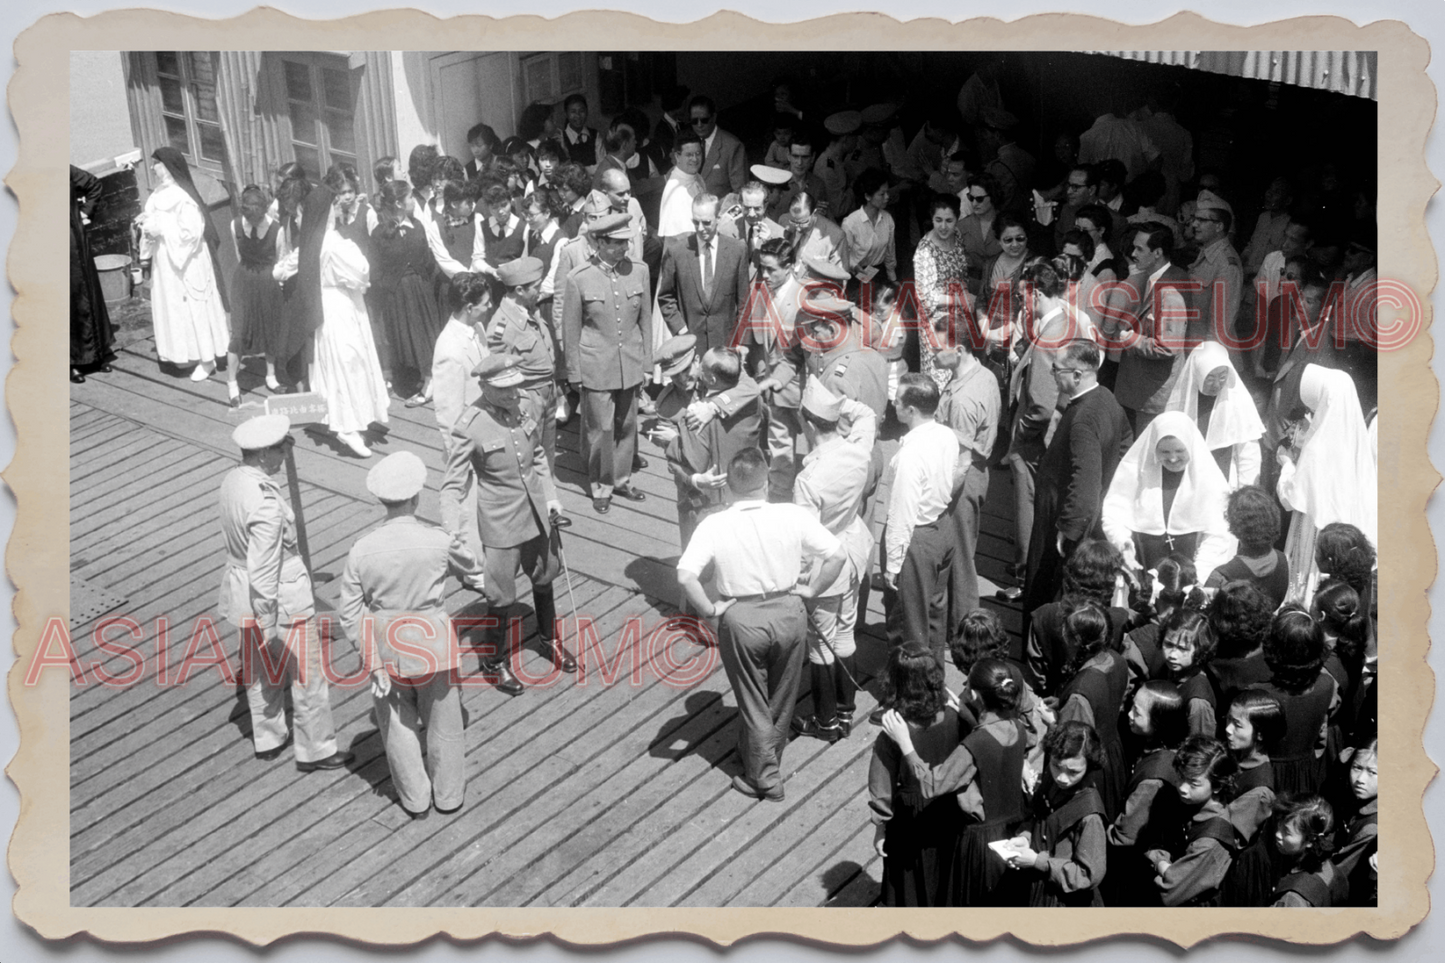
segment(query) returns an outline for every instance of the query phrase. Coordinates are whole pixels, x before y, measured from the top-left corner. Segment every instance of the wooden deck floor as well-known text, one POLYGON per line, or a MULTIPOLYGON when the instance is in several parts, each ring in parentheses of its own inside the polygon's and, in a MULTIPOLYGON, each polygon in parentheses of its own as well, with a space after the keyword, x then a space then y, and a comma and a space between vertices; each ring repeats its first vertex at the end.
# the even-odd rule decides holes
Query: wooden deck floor
MULTIPOLYGON (((137 648, 147 662, 134 684, 76 686, 71 699, 71 899, 76 906, 478 905, 651 906, 869 905, 876 898, 879 861, 872 851, 864 782, 874 734, 864 719, 876 700, 862 692, 853 737, 835 745, 797 739, 784 755, 786 802, 756 803, 728 789, 737 765, 735 703, 715 653, 682 640, 667 647, 674 661, 703 669, 686 685, 645 665, 635 685, 623 663, 612 685, 600 678, 632 623, 643 646, 675 608, 676 527, 673 488, 657 450, 637 483, 650 497, 596 516, 583 494, 574 431, 563 431, 558 467, 562 501, 577 523, 565 540, 577 610, 594 623, 601 649, 584 652, 585 677, 556 677, 512 700, 478 680, 464 689, 469 783, 462 812, 412 824, 396 804, 364 684, 333 688, 331 699, 342 747, 357 754, 350 769, 301 775, 287 756, 268 764, 253 759, 244 694, 214 666, 197 667, 183 686, 174 683, 187 654, 212 655, 208 634, 224 557, 215 503, 220 479, 237 461, 228 436, 236 423, 219 376, 201 384, 159 370, 150 340, 125 350, 114 371, 71 388, 71 573, 125 597, 127 604, 73 630, 80 661, 121 677, 133 666, 124 655, 97 647, 97 625, 126 615, 138 628, 112 625, 107 635, 137 648)), ((349 546, 383 514, 363 486, 368 467, 323 434, 298 431, 297 460, 315 570, 339 574, 349 546)), ((421 514, 435 520, 442 445, 430 409, 396 405, 376 453, 416 450, 433 470, 421 514)), ((983 574, 998 579, 1011 549, 1008 478, 995 478, 980 551, 983 574)), ((875 599, 859 653, 865 673, 882 665, 881 613, 875 599)), ((540 680, 550 673, 528 622, 522 668, 540 680)), ((482 614, 474 596, 453 584, 449 605, 456 614, 482 614)), ((338 640, 335 661, 342 673, 356 674, 361 662, 348 641, 338 640)), ((239 671, 236 637, 217 621, 213 637, 239 671)), ((249 401, 265 397, 258 372, 249 368, 240 379, 249 401)), ((317 585, 322 616, 335 606, 338 582, 317 585)), ((1012 632, 1018 612, 999 606, 1012 632)), ((563 593, 558 614, 571 614, 563 593)))

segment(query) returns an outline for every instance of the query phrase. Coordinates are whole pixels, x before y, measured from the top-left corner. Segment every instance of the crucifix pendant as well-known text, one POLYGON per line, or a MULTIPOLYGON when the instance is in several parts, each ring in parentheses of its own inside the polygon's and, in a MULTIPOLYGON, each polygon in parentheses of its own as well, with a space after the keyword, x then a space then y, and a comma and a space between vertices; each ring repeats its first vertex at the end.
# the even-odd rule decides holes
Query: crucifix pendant
POLYGON ((1174 548, 1174 537, 1166 532, 1164 539, 1166 545, 1169 552, 1173 554, 1174 548))

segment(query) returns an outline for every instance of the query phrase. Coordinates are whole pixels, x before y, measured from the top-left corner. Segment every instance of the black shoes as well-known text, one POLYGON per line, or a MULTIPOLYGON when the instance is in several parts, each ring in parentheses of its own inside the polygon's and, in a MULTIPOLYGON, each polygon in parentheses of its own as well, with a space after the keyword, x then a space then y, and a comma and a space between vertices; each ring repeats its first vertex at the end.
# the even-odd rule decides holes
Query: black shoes
POLYGON ((634 472, 639 471, 648 467, 649 461, 641 455, 636 455, 633 460, 632 469, 634 472))
POLYGON ((794 717, 791 728, 795 736, 816 738, 831 744, 847 738, 848 734, 843 725, 836 720, 826 724, 820 723, 814 716, 794 717))
POLYGON ((613 488, 613 495, 629 501, 640 502, 646 500, 646 494, 629 485, 620 485, 613 488))
POLYGON ((574 657, 559 641, 542 639, 543 654, 547 656, 556 668, 563 672, 574 672, 578 666, 574 657))
POLYGON ((354 754, 339 751, 322 759, 310 762, 297 761, 296 768, 303 773, 308 773, 320 770, 334 770, 344 768, 354 760, 354 754))
POLYGON ((599 514, 607 514, 610 510, 611 500, 609 496, 605 498, 592 498, 592 504, 595 512, 599 514))
POLYGON ((520 696, 525 690, 521 682, 517 679, 508 665, 504 662, 493 662, 483 661, 480 665, 481 671, 484 676, 497 676, 496 689, 510 696, 520 696))

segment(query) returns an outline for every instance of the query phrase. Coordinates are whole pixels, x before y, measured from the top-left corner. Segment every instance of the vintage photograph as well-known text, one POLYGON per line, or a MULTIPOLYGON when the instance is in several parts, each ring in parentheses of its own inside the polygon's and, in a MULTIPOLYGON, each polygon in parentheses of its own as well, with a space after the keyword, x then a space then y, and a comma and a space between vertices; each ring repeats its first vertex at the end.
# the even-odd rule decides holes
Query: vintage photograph
POLYGON ((71 907, 1376 907, 1378 882, 1378 358, 1398 329, 1379 324, 1378 238, 1380 53, 1373 50, 794 50, 70 50, 69 616, 39 649, 69 668, 69 903, 71 907))

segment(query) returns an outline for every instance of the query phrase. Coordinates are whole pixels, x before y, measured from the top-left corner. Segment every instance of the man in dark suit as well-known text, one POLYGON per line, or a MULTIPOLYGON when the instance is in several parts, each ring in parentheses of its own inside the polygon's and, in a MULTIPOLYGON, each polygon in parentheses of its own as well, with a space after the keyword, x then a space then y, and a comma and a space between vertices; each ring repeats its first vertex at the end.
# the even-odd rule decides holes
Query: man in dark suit
POLYGON ((596 244, 595 254, 569 274, 564 285, 562 324, 567 382, 580 392, 583 423, 583 448, 594 511, 608 513, 613 495, 632 501, 642 501, 647 496, 629 484, 636 452, 638 392, 652 364, 651 308, 647 265, 631 261, 625 252, 634 232, 627 213, 608 213, 588 228, 596 244))
POLYGON ((1061 399, 1068 398, 1065 409, 1037 470, 1033 527, 1029 547, 1023 607, 1024 616, 1054 599, 1061 584, 1064 561, 1081 541, 1103 536, 1100 523, 1102 502, 1118 465, 1134 438, 1123 410, 1108 389, 1099 385, 1097 372, 1102 358, 1098 345, 1088 340, 1071 341, 1054 356, 1052 370, 1061 399))
POLYGON ((745 150, 740 140, 732 134, 718 128, 716 106, 709 96, 699 95, 692 98, 689 105, 689 117, 692 128, 703 139, 704 159, 700 173, 706 192, 720 197, 740 191, 746 180, 745 150))
POLYGON ((1137 336, 1122 354, 1115 381, 1114 393, 1119 404, 1125 408, 1134 434, 1141 434, 1153 418, 1163 412, 1190 346, 1187 341, 1188 312, 1193 300, 1189 293, 1199 285, 1185 271, 1172 263, 1174 243, 1172 230, 1159 224, 1143 224, 1132 237, 1130 282, 1140 294, 1134 328, 1137 336))
POLYGON ((711 348, 728 346, 740 312, 747 299, 749 276, 746 245, 740 240, 719 234, 719 198, 707 193, 698 196, 691 205, 695 232, 667 239, 662 258, 657 296, 662 317, 673 334, 688 332, 696 336, 699 355, 711 348))

